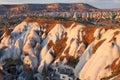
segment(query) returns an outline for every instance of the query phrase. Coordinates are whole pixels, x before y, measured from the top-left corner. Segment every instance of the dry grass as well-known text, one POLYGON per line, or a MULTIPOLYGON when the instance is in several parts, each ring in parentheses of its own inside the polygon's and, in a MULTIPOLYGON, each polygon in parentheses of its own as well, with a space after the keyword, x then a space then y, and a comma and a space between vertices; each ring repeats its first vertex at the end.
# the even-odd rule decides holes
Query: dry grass
POLYGON ((116 59, 115 59, 111 65, 112 74, 113 73, 115 73, 119 71, 120 69, 120 60, 116 66, 116 62, 120 59, 120 57, 116 59))
POLYGON ((85 43, 90 44, 94 39, 93 35, 95 30, 99 27, 94 27, 90 26, 92 27, 85 27, 85 29, 84 29, 86 33, 86 35, 84 37, 84 42, 87 42, 85 43))
MULTIPOLYGON (((85 30, 86 34, 84 38, 84 42, 87 42, 85 43, 90 44, 94 39, 93 35, 94 33, 97 28, 101 28, 102 31, 103 26, 94 26, 88 25, 90 26, 87 25, 84 30, 85 30)), ((120 29, 117 27, 108 27, 106 26, 105 28, 104 26, 105 30, 111 29, 115 30, 113 29, 120 29)), ((117 35, 119 31, 117 31, 113 34, 116 35, 117 35)))
POLYGON ((100 45, 107 39, 104 39, 100 41, 93 47, 92 52, 94 54, 98 48, 99 46, 100 48, 100 45))
POLYGON ((114 36, 118 35, 120 32, 120 31, 116 31, 115 33, 114 31, 114 36))
MULTIPOLYGON (((120 59, 120 56, 119 58, 115 59, 113 62, 110 67, 111 67, 112 75, 108 76, 110 77, 105 77, 100 80, 108 80, 112 78, 114 78, 111 80, 118 80, 118 79, 120 76, 120 60, 116 66, 116 61, 117 63, 118 59, 120 59), (115 76, 116 76, 116 77, 115 78, 115 76)), ((107 68, 106 66, 105 68, 107 68)))
POLYGON ((36 22, 40 24, 46 24, 44 23, 51 24, 55 24, 53 23, 59 24, 63 24, 63 25, 65 28, 70 27, 73 22, 74 21, 60 21, 51 19, 51 20, 46 19, 36 18, 27 17, 24 21, 27 22, 36 22))
POLYGON ((54 47, 54 44, 52 40, 50 40, 47 46, 48 46, 48 51, 53 45, 54 47))
POLYGON ((11 32, 5 25, 4 28, 5 37, 9 36, 11 32))
MULTIPOLYGON (((86 34, 84 38, 84 42, 87 42, 85 43, 90 44, 94 39, 93 35, 95 31, 97 28, 101 28, 102 31, 103 27, 103 26, 94 26, 88 25, 90 26, 86 25, 88 26, 84 28, 86 29, 84 29, 86 33, 86 34)), ((119 29, 119 27, 109 27, 105 26, 104 29, 105 27, 105 30, 111 29, 116 30, 114 29, 119 29)), ((119 34, 120 32, 120 31, 116 31, 114 34, 114 36, 115 36, 119 34)), ((111 41, 115 39, 114 37, 111 39, 111 41)))
POLYGON ((59 21, 60 24, 64 24, 62 25, 66 28, 69 28, 73 23, 73 21, 59 21))
POLYGON ((120 31, 116 31, 115 33, 114 31, 114 36, 113 35, 112 39, 108 42, 115 41, 116 37, 115 39, 116 34, 117 36, 120 32, 120 31))
POLYGON ((69 55, 69 53, 70 47, 69 47, 63 52, 67 55, 69 55))
POLYGON ((58 59, 61 55, 66 46, 67 37, 64 37, 62 38, 58 41, 56 42, 53 48, 56 56, 56 59, 58 59))
POLYGON ((61 56, 60 59, 60 61, 63 61, 65 57, 66 59, 66 56, 61 56))
POLYGON ((47 24, 48 24, 46 27, 47 33, 51 31, 54 27, 56 24, 62 24, 65 28, 69 28, 67 27, 71 26, 72 22, 68 22, 58 21, 52 20, 54 21, 50 21, 49 23, 49 20, 47 24))
MULTIPOLYGON (((68 61, 69 62, 74 61, 75 57, 74 59, 74 56, 70 56, 69 53, 70 47, 68 47, 68 48, 64 51, 64 48, 65 50, 66 45, 67 37, 63 37, 65 38, 62 38, 55 44, 54 49, 55 53, 58 53, 56 55, 56 59, 60 58, 60 61, 62 61, 66 58, 68 61), (61 55, 63 51, 65 52, 65 56, 61 56, 61 55)), ((73 41, 72 39, 71 42, 73 41)))
POLYGON ((45 27, 47 31, 47 33, 53 29, 56 24, 61 24, 66 28, 70 27, 71 26, 73 22, 71 21, 59 21, 51 19, 51 20, 44 19, 38 18, 34 18, 28 17, 23 21, 28 22, 36 22, 40 24, 40 25, 45 24, 47 24, 47 26, 45 26, 45 27))
POLYGON ((4 27, 2 36, 0 36, 0 43, 1 41, 5 36, 6 37, 10 36, 11 37, 10 35, 12 31, 10 30, 5 26, 4 27), (4 37, 3 36, 4 34, 4 37))
POLYGON ((72 27, 71 29, 75 28, 78 24, 75 23, 72 27))
POLYGON ((53 29, 56 24, 57 23, 52 23, 54 24, 48 24, 48 26, 46 28, 46 32, 48 33, 53 29))

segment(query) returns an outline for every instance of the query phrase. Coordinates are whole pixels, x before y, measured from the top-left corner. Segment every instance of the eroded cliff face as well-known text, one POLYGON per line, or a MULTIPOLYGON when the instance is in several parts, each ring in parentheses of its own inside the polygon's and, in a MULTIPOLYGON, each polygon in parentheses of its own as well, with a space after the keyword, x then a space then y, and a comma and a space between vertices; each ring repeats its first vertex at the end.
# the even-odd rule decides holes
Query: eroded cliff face
POLYGON ((72 4, 73 3, 70 4, 65 3, 67 4, 64 3, 62 4, 61 2, 60 4, 58 3, 59 4, 55 3, 52 4, 25 4, 11 5, 1 5, 0 8, 1 13, 0 11, 1 14, 7 14, 5 13, 10 14, 14 14, 18 13, 16 14, 20 13, 18 14, 26 13, 39 12, 37 11, 44 12, 45 11, 50 12, 48 11, 53 12, 51 11, 59 12, 64 11, 62 12, 68 11, 66 12, 73 11, 78 11, 85 10, 98 9, 88 4, 82 3, 74 3, 72 4))
MULTIPOLYGON (((119 71, 119 66, 120 44, 120 28, 89 27, 82 24, 75 23, 67 21, 68 22, 48 21, 33 21, 25 20, 14 28, 12 32, 9 34, 5 34, 10 30, 6 30, 1 38, 0 49, 0 68, 2 72, 7 71, 6 69, 6 65, 9 66, 12 64, 16 65, 15 66, 16 72, 19 72, 18 77, 13 76, 11 79, 20 79, 27 78, 26 80, 30 78, 31 73, 34 74, 33 78, 35 78, 44 80, 48 78, 51 80, 54 79, 61 80, 59 79, 70 80, 77 79, 77 78, 81 79, 98 80, 105 77, 108 77, 119 71), (25 73, 28 76, 24 77, 21 75, 25 73), (14 61, 18 60, 17 63, 14 61), (9 62, 10 60, 9 65, 8 64, 8 60, 9 62), (29 71, 33 71, 31 72, 29 74, 29 71), (57 76, 59 77, 54 77, 57 76)), ((3 75, 6 77, 7 73, 3 75)), ((11 72, 9 74, 13 75, 11 72)))

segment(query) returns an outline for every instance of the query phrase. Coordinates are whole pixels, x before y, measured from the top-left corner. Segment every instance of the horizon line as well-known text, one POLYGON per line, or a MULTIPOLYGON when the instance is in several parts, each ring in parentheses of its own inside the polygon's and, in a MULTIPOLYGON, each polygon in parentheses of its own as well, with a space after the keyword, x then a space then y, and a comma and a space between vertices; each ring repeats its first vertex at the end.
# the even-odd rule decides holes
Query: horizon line
POLYGON ((0 5, 21 5, 24 4, 22 5, 33 4, 87 4, 99 9, 120 9, 119 7, 109 8, 100 8, 93 5, 89 3, 81 2, 73 2, 75 3, 71 2, 61 2, 55 3, 57 2, 53 3, 55 2, 43 3, 33 3, 30 2, 26 3, 4 3, 6 4, 2 3, 2 4, 0 2, 0 5))

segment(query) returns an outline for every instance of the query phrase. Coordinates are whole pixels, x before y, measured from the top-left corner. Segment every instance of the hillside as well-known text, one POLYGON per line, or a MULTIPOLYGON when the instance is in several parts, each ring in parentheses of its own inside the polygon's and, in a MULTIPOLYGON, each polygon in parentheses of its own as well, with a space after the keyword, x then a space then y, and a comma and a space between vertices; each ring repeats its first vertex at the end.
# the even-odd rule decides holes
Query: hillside
POLYGON ((45 80, 49 79, 52 80, 54 79, 59 80, 76 80, 77 78, 83 80, 87 80, 114 79, 118 78, 120 73, 119 71, 120 69, 120 64, 119 66, 120 60, 120 28, 118 27, 105 27, 89 26, 78 23, 77 23, 70 21, 60 21, 54 20, 40 19, 36 19, 28 18, 16 26, 15 27, 12 31, 6 28, 4 30, 4 34, 1 36, 0 41, 1 39, 0 46, 0 61, 1 77, 4 76, 5 80, 11 80, 16 79, 21 80, 25 79, 30 80, 40 80, 38 79, 45 80), (27 76, 22 76, 24 74, 27 76))
POLYGON ((63 12, 78 11, 87 11, 96 9, 98 9, 88 4, 84 3, 67 3, 69 4, 65 3, 54 3, 52 4, 22 4, 18 5, 20 4, 16 5, 0 5, 0 11, 1 13, 0 14, 8 14, 23 13, 27 13, 32 12, 30 13, 35 12, 63 12))

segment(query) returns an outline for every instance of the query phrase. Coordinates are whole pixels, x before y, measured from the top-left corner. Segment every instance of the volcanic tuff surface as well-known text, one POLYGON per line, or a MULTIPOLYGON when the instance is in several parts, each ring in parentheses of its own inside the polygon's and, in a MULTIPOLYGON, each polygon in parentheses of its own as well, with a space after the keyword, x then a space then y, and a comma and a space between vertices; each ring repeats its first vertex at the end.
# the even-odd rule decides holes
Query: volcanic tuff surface
MULTIPOLYGON (((1 68, 4 72, 5 67, 4 67, 7 62, 6 60, 8 59, 12 59, 14 61, 20 59, 21 65, 30 65, 28 67, 34 71, 36 71, 41 74, 39 75, 35 75, 37 73, 33 73, 35 76, 43 78, 43 80, 47 79, 45 78, 50 78, 51 80, 55 77, 51 77, 50 75, 45 75, 50 73, 57 77, 59 79, 64 78, 60 76, 65 75, 64 80, 70 79, 74 79, 78 78, 83 80, 85 79, 94 80, 98 80, 102 78, 112 78, 109 76, 116 76, 113 74, 119 74, 119 70, 120 66, 119 67, 120 59, 120 28, 113 28, 105 27, 107 28, 101 27, 89 27, 81 24, 70 22, 49 21, 45 20, 34 21, 26 20, 28 21, 24 21, 15 27, 13 31, 8 34, 6 33, 9 33, 9 30, 5 29, 5 33, 1 36, 0 51, 1 58, 0 60, 1 68), (68 69, 72 70, 70 71, 72 72, 64 72, 68 69), (52 69, 54 71, 46 72, 45 68, 48 71, 52 69), (58 71, 58 73, 56 69, 60 69, 58 71), (62 72, 60 70, 61 70, 62 68, 62 72), (42 73, 45 72, 47 73, 42 73)), ((27 72, 26 68, 25 69, 21 69, 20 73, 21 72, 25 70, 27 72)))

